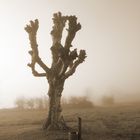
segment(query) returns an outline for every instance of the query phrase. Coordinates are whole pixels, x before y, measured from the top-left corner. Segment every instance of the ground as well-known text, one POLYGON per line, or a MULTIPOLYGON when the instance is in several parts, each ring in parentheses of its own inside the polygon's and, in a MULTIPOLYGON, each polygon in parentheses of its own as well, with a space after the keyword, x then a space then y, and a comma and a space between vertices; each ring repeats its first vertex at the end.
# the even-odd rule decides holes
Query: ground
MULTIPOLYGON (((77 117, 81 116, 82 120, 82 136, 83 140, 139 140, 140 138, 140 105, 138 104, 134 104, 136 105, 131 105, 107 107, 96 107, 88 109, 82 109, 84 108, 78 109, 67 109, 63 110, 63 113, 66 121, 68 125, 76 129, 77 129, 77 117)), ((60 133, 51 134, 47 133, 43 130, 42 129, 42 124, 44 119, 47 115, 45 110, 11 110, 7 109, 9 110, 1 110, 0 113, 0 140, 62 140, 62 138, 60 138, 59 139, 60 133)), ((63 140, 67 140, 68 134, 66 133, 65 132, 63 140)))

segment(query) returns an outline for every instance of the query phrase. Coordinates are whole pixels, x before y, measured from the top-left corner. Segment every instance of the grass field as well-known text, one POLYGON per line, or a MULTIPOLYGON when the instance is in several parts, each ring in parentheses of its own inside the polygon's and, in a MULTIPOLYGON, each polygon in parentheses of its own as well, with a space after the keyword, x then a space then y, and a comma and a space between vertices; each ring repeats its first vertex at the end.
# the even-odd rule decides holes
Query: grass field
MULTIPOLYGON (((97 107, 90 109, 68 109, 63 110, 64 118, 68 125, 76 129, 77 127, 77 117, 81 116, 82 120, 82 136, 83 140, 140 140, 140 105, 136 104, 134 105, 121 106, 105 107, 97 107)), ((45 110, 24 110, 20 111, 10 109, 12 110, 1 110, 0 113, 0 140, 50 140, 53 138, 49 138, 48 134, 41 128, 44 119, 47 115, 47 111, 45 110)), ((68 136, 65 136, 65 140, 66 138, 68 136)), ((58 134, 54 134, 55 136, 58 134)))

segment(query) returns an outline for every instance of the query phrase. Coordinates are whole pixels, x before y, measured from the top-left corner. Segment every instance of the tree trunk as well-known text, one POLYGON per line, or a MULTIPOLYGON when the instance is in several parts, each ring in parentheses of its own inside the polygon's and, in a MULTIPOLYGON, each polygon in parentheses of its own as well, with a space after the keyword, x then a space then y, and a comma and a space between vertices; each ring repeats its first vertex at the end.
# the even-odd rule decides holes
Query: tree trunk
POLYGON ((49 99, 49 110, 47 119, 43 125, 43 128, 49 130, 63 130, 68 128, 65 123, 62 115, 61 114, 62 110, 61 105, 61 94, 63 90, 64 82, 65 81, 61 81, 60 83, 60 80, 52 84, 52 82, 49 83, 49 89, 48 93, 49 99))

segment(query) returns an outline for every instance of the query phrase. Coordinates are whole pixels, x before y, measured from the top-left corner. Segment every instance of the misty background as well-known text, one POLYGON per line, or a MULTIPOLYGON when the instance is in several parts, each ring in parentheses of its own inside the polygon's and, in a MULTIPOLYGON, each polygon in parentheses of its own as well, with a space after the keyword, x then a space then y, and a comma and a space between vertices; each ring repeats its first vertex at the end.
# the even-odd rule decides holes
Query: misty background
POLYGON ((49 66, 51 63, 51 54, 50 49, 52 42, 50 34, 52 27, 52 14, 59 11, 64 15, 76 15, 83 28, 77 33, 77 34, 73 42, 73 47, 79 49, 85 49, 87 53, 87 58, 85 62, 78 67, 74 75, 67 80, 65 84, 63 95, 65 97, 88 95, 93 102, 98 103, 104 95, 114 96, 117 101, 129 101, 140 100, 140 22, 140 0, 70 0, 41 0, 37 1, 31 0, 0 0, 0 60, 0 108, 7 107, 13 107, 16 98, 21 97, 31 98, 34 97, 47 96, 48 84, 46 78, 37 78, 33 76, 30 69, 26 66, 30 61, 30 57, 27 51, 30 49, 29 45, 28 34, 24 31, 24 27, 28 24, 30 20, 39 19, 39 28, 37 38, 40 52, 40 56, 49 66))

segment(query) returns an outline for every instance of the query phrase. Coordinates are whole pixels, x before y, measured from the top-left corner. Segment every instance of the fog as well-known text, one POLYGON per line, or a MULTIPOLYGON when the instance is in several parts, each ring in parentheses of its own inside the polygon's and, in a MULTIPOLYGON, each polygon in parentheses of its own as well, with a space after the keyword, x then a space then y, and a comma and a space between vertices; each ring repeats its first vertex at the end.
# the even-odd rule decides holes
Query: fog
POLYGON ((51 56, 50 49, 52 41, 51 38, 50 33, 52 26, 52 15, 56 12, 61 11, 63 15, 76 15, 83 28, 77 33, 73 43, 73 47, 79 49, 85 49, 87 53, 87 58, 84 63, 79 66, 76 71, 75 74, 68 79, 65 84, 63 95, 65 97, 88 95, 94 102, 98 103, 104 95, 113 96, 118 101, 131 101, 140 100, 140 62, 139 64, 140 56, 140 1, 136 0, 70 0, 72 1, 64 0, 41 0, 37 1, 31 0, 30 1, 26 0, 0 0, 0 15, 1 19, 0 26, 0 67, 1 65, 0 74, 0 108, 5 107, 12 107, 14 100, 18 97, 39 97, 47 94, 48 86, 47 80, 44 78, 35 78, 32 74, 30 69, 26 66, 30 61, 30 57, 28 53, 29 47, 29 42, 27 33, 23 30, 27 23, 28 24, 30 20, 39 19, 40 25, 37 38, 41 57, 43 61, 49 65, 51 64, 51 56))

